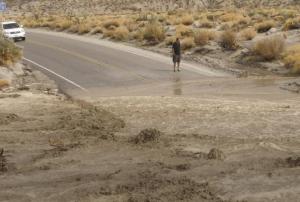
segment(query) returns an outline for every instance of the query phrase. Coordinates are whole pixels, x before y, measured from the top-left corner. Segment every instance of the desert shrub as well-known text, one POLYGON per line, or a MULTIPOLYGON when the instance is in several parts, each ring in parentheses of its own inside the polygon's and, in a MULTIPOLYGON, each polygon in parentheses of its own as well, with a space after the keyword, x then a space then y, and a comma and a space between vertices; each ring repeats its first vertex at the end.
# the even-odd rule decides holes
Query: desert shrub
POLYGON ((103 28, 101 27, 98 27, 94 28, 91 32, 91 34, 95 35, 96 34, 102 34, 103 32, 103 28))
POLYGON ((28 18, 25 20, 24 20, 22 24, 26 27, 31 28, 39 27, 38 26, 38 24, 34 19, 28 18))
POLYGON ((4 88, 9 86, 9 82, 7 80, 1 79, 0 80, 0 90, 4 88))
POLYGON ((186 15, 182 17, 181 22, 183 25, 188 25, 186 26, 191 25, 192 25, 194 21, 194 19, 192 15, 186 15))
POLYGON ((290 69, 292 73, 300 73, 300 45, 298 44, 288 48, 285 52, 283 56, 283 61, 286 67, 290 69))
POLYGON ((251 40, 257 35, 257 31, 253 28, 247 28, 243 30, 240 32, 240 34, 241 38, 245 40, 251 40))
POLYGON ((210 30, 203 29, 201 30, 202 29, 195 31, 194 36, 194 38, 196 45, 200 45, 201 46, 206 45, 209 41, 214 39, 215 38, 215 34, 214 32, 210 30))
MULTIPOLYGON (((68 29, 72 26, 72 22, 68 20, 65 19, 63 20, 57 24, 56 23, 56 28, 58 31, 62 31, 68 29)), ((43 26, 48 26, 48 24, 44 24, 43 26)))
POLYGON ((210 21, 207 19, 201 19, 203 20, 199 20, 197 23, 199 28, 211 28, 215 27, 215 24, 211 21, 210 21))
POLYGON ((20 60, 22 56, 22 52, 21 49, 16 46, 15 45, 15 44, 10 41, 3 38, 0 38, 0 65, 3 65, 7 66, 11 65, 15 63, 19 60, 20 60))
POLYGON ((178 25, 182 23, 181 19, 176 16, 169 16, 166 21, 166 24, 169 25, 178 25))
POLYGON ((139 134, 132 139, 132 143, 133 142, 136 144, 154 143, 156 142, 157 143, 164 134, 158 130, 153 128, 149 128, 149 129, 142 130, 139 134))
POLYGON ((165 42, 165 43, 167 46, 171 45, 175 42, 176 38, 175 36, 169 36, 171 37, 166 37, 165 42))
POLYGON ((230 30, 228 30, 224 31, 221 35, 220 39, 220 43, 221 47, 222 47, 227 50, 233 50, 237 49, 238 46, 237 41, 237 37, 236 33, 230 30))
POLYGON ((129 33, 128 29, 124 26, 123 26, 116 28, 113 32, 112 38, 116 40, 123 41, 129 38, 129 33))
POLYGON ((90 27, 86 24, 79 24, 77 27, 77 33, 80 34, 85 34, 90 32, 91 28, 92 27, 90 27))
POLYGON ((271 21, 266 21, 256 24, 255 27, 258 33, 263 33, 268 31, 275 26, 275 22, 270 20, 271 21))
POLYGON ((282 53, 284 49, 284 46, 285 42, 283 37, 281 36, 272 36, 260 40, 255 43, 253 50, 255 54, 261 57, 265 60, 271 60, 278 59, 279 57, 282 53))
POLYGON ((299 11, 290 9, 281 9, 280 11, 279 9, 279 14, 286 18, 286 19, 291 18, 293 18, 299 14, 299 11))
POLYGON ((220 20, 224 22, 235 21, 239 21, 239 20, 244 18, 244 16, 242 14, 238 13, 227 13, 225 14, 221 16, 220 15, 220 20))
POLYGON ((130 37, 133 39, 140 41, 144 40, 143 39, 143 31, 139 29, 137 31, 130 33, 130 37))
POLYGON ((114 19, 115 20, 109 20, 105 21, 102 25, 103 27, 110 30, 120 26, 120 22, 118 20, 114 19))
POLYGON ((143 39, 149 42, 156 43, 158 43, 164 40, 165 38, 165 31, 163 27, 160 23, 153 21, 154 22, 149 22, 145 27, 144 31, 143 32, 143 39))
POLYGON ((107 30, 103 32, 103 37, 106 38, 113 38, 114 34, 114 30, 107 30))
POLYGON ((183 50, 187 50, 192 48, 195 47, 195 42, 193 37, 186 37, 188 38, 184 38, 181 42, 181 49, 183 50))
POLYGON ((78 25, 73 25, 67 30, 72 33, 77 33, 78 31, 78 25))
POLYGON ((291 18, 286 21, 283 27, 283 30, 286 31, 296 29, 300 29, 300 17, 296 18, 291 18))
POLYGON ((126 21, 124 24, 128 30, 129 32, 133 32, 133 31, 137 30, 138 26, 136 22, 130 21, 126 21))
POLYGON ((194 33, 192 29, 192 28, 189 27, 184 25, 178 25, 176 28, 176 36, 181 37, 192 37, 194 33))

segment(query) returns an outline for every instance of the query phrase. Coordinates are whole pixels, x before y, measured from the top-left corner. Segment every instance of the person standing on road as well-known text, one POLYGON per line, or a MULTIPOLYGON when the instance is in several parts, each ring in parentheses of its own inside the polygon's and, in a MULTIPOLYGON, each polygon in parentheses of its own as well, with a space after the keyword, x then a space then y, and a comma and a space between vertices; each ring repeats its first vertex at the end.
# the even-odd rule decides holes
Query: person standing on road
POLYGON ((177 68, 178 73, 180 70, 181 54, 181 46, 179 38, 176 38, 176 40, 172 45, 173 62, 174 64, 174 72, 176 72, 176 66, 177 68))

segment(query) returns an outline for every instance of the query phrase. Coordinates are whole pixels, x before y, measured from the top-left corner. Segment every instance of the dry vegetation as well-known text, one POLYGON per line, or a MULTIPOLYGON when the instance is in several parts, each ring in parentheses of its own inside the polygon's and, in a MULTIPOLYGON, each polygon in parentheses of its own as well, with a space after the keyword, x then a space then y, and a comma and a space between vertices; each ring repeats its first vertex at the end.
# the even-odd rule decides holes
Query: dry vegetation
POLYGON ((283 50, 283 43, 281 39, 269 39, 269 35, 280 34, 280 33, 300 29, 300 23, 299 4, 288 1, 256 1, 228 1, 204 1, 190 0, 161 2, 149 1, 145 7, 144 2, 130 1, 115 3, 119 0, 115 0, 110 4, 101 0, 97 0, 90 4, 84 3, 86 8, 91 6, 95 7, 103 5, 111 8, 109 15, 105 10, 97 11, 93 8, 90 13, 83 13, 71 11, 62 13, 56 12, 42 13, 35 8, 29 7, 32 13, 25 13, 18 17, 25 26, 34 28, 38 27, 47 28, 58 31, 63 31, 72 33, 93 35, 118 41, 124 41, 139 45, 156 46, 162 48, 170 48, 176 37, 181 38, 183 50, 187 50, 208 45, 219 46, 225 55, 227 50, 233 52, 245 48, 256 55, 259 59, 271 61, 283 58, 281 54, 283 50), (245 47, 243 43, 249 43, 253 48, 245 47), (134 7, 140 4, 140 8, 134 7), (219 6, 225 6, 223 9, 219 6), (155 8, 151 9, 153 5, 155 8))
POLYGON ((9 81, 2 79, 0 79, 0 90, 8 86, 9 86, 9 81))
POLYGON ((253 28, 247 28, 243 30, 240 32, 240 34, 241 38, 245 40, 252 40, 257 35, 257 31, 253 28))
POLYGON ((17 47, 10 41, 3 38, 0 38, 0 65, 9 66, 15 63, 19 60, 21 59, 22 54, 21 50, 17 47))
POLYGON ((236 33, 230 30, 226 30, 228 31, 224 31, 221 35, 220 40, 220 44, 224 49, 229 50, 233 50, 237 49, 238 46, 237 41, 237 37, 236 33))
POLYGON ((273 36, 257 41, 255 44, 253 50, 257 55, 262 57, 265 60, 271 60, 278 59, 282 53, 284 49, 285 42, 283 37, 281 36, 273 36))
POLYGON ((287 68, 291 69, 293 73, 300 73, 300 44, 298 44, 288 48, 284 54, 283 59, 284 62, 287 68))

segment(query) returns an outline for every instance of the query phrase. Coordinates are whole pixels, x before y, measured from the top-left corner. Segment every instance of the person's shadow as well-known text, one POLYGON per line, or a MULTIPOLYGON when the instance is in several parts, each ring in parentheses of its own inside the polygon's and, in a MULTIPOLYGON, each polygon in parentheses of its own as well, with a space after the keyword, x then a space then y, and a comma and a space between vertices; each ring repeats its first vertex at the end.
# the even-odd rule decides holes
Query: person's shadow
POLYGON ((174 75, 173 80, 173 94, 176 95, 182 95, 183 91, 182 93, 182 85, 181 76, 179 74, 175 74, 177 75, 174 75))

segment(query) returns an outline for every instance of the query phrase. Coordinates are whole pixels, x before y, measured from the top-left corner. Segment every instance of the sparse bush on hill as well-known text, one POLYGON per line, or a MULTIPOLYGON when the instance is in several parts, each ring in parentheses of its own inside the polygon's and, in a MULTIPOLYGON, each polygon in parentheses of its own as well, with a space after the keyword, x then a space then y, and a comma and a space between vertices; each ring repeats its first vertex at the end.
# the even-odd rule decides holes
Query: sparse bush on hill
POLYGON ((91 31, 91 27, 90 27, 86 24, 79 24, 77 27, 77 33, 80 34, 85 34, 90 32, 91 31))
POLYGON ((183 38, 184 37, 192 37, 194 34, 193 29, 187 26, 183 25, 178 25, 176 28, 176 36, 183 38))
POLYGON ((12 42, 5 39, 1 37, 0 38, 0 65, 8 66, 13 64, 17 62, 17 61, 21 59, 22 55, 22 51, 13 43, 12 42))
POLYGON ((123 41, 128 39, 129 37, 129 33, 128 29, 124 26, 122 26, 117 28, 113 31, 113 33, 112 38, 116 40, 123 41))
POLYGON ((257 31, 253 28, 247 28, 243 30, 240 32, 240 34, 241 38, 245 40, 251 40, 257 35, 257 31))
POLYGON ((197 23, 199 28, 211 28, 215 27, 215 23, 211 21, 210 21, 207 19, 201 19, 203 20, 199 20, 197 23))
POLYGON ((288 48, 284 54, 283 59, 283 63, 284 61, 285 66, 291 70, 291 72, 299 74, 300 72, 300 44, 298 44, 288 48))
POLYGON ((210 30, 203 29, 201 30, 202 29, 195 31, 194 36, 195 41, 196 45, 200 45, 201 46, 206 45, 209 41, 214 39, 215 38, 215 34, 214 32, 210 30))
POLYGON ((221 47, 227 50, 233 50, 237 49, 238 45, 237 41, 237 37, 236 33, 230 30, 228 30, 224 31, 221 35, 220 39, 220 43, 221 47))
POLYGON ((275 22, 273 21, 264 21, 266 22, 262 22, 255 25, 256 29, 258 33, 263 33, 268 31, 272 28, 275 27, 275 22))
POLYGON ((105 21, 103 24, 103 27, 109 30, 113 29, 120 26, 120 22, 117 20, 107 20, 109 21, 105 21))
POLYGON ((191 25, 192 25, 194 21, 194 19, 192 15, 186 15, 182 17, 181 22, 183 25, 188 25, 186 26, 191 25))
POLYGON ((286 31, 296 29, 300 29, 300 17, 296 18, 291 18, 286 21, 283 27, 283 30, 286 31))
POLYGON ((61 20, 57 25, 56 23, 56 28, 58 31, 62 31, 68 29, 72 26, 72 22, 68 20, 65 19, 61 20))
POLYGON ((175 36, 169 36, 171 37, 166 37, 165 42, 165 43, 167 46, 171 45, 175 42, 176 38, 175 36))
POLYGON ((163 27, 160 23, 153 21, 154 22, 149 22, 145 27, 143 33, 143 39, 147 41, 155 44, 160 42, 164 40, 165 38, 165 31, 163 27))
POLYGON ((188 38, 184 38, 181 42, 181 49, 183 50, 187 50, 192 48, 195 47, 195 42, 193 37, 186 37, 188 38))
POLYGON ((261 57, 262 57, 262 59, 270 61, 271 60, 278 59, 282 53, 284 49, 285 41, 283 37, 281 36, 272 36, 260 40, 255 43, 253 50, 255 54, 261 57))
POLYGON ((94 28, 91 32, 91 34, 102 34, 103 32, 103 28, 101 27, 98 27, 94 28))

